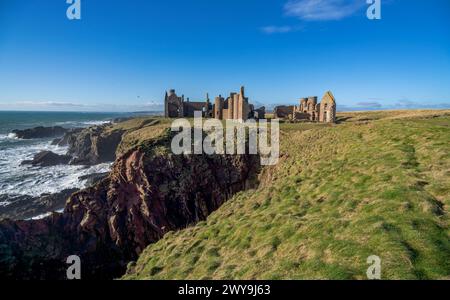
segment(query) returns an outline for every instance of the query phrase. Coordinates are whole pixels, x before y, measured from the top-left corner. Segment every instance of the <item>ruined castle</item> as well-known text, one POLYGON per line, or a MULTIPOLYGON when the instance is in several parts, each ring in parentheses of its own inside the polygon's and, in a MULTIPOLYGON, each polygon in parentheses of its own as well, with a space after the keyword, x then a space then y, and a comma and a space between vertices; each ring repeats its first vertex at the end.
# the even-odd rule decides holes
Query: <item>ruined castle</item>
MULTIPOLYGON (((238 94, 233 92, 225 99, 220 95, 216 97, 214 103, 211 103, 208 93, 204 101, 190 101, 188 97, 186 100, 183 94, 180 98, 173 89, 165 93, 165 117, 170 118, 175 118, 194 117, 194 112, 198 111, 202 112, 202 116, 206 118, 215 118, 221 120, 234 120, 245 121, 252 118, 261 119, 265 119, 265 107, 255 109, 253 105, 249 103, 249 99, 245 95, 245 89, 242 85, 238 94)), ((317 97, 300 98, 299 106, 279 106, 275 108, 274 113, 275 118, 286 119, 290 119, 294 121, 306 120, 314 122, 335 123, 336 119, 336 102, 332 93, 327 91, 319 104, 317 97)))
POLYGON ((245 88, 241 87, 239 93, 230 93, 229 97, 225 99, 220 95, 215 98, 214 104, 211 104, 208 93, 206 96, 206 100, 199 102, 191 102, 188 97, 186 101, 183 94, 180 98, 173 89, 166 93, 165 98, 165 117, 171 118, 190 117, 194 117, 194 111, 201 111, 203 116, 209 118, 215 118, 221 120, 236 120, 245 121, 250 118, 254 118, 261 119, 265 117, 265 108, 263 107, 255 110, 253 105, 249 104, 249 100, 245 95, 245 88))
POLYGON ((206 117, 212 109, 208 93, 205 101, 201 102, 191 102, 188 97, 185 101, 185 98, 183 94, 180 98, 177 94, 175 90, 171 89, 170 91, 165 93, 165 117, 172 118, 193 117, 195 111, 201 111, 206 117))
POLYGON ((275 118, 287 118, 291 119, 295 121, 303 120, 307 120, 315 122, 332 123, 336 123, 336 102, 334 97, 332 93, 329 91, 325 93, 325 94, 320 103, 318 103, 318 97, 312 97, 304 98, 300 99, 300 106, 279 106, 275 108, 274 112, 275 118))

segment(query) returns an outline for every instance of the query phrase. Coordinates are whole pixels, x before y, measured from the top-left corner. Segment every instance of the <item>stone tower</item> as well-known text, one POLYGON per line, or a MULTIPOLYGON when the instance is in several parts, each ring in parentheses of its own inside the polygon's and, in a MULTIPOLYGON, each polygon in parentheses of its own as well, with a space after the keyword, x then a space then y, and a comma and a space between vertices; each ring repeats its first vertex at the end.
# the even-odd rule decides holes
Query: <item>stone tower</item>
POLYGON ((239 107, 239 112, 238 119, 244 121, 248 120, 249 108, 248 100, 245 96, 245 87, 243 86, 241 86, 239 98, 240 98, 239 107))
POLYGON ((214 117, 217 119, 221 120, 225 117, 223 116, 224 102, 224 98, 220 95, 218 95, 220 96, 215 98, 214 111, 214 117))
POLYGON ((301 98, 300 101, 300 106, 299 111, 303 113, 306 113, 307 111, 307 106, 308 98, 301 98))
POLYGON ((316 115, 316 108, 318 97, 314 96, 312 97, 308 97, 307 106, 307 112, 310 116, 310 120, 313 121, 315 121, 317 116, 316 115))
POLYGON ((169 92, 165 92, 165 117, 168 118, 174 118, 183 117, 184 113, 184 96, 182 97, 178 97, 175 90, 170 88, 169 92))
POLYGON ((232 92, 226 100, 220 96, 215 98, 214 109, 213 117, 224 120, 228 119, 233 120, 246 121, 251 113, 254 111, 250 106, 248 99, 245 96, 245 88, 243 85, 240 89, 239 93, 232 92))

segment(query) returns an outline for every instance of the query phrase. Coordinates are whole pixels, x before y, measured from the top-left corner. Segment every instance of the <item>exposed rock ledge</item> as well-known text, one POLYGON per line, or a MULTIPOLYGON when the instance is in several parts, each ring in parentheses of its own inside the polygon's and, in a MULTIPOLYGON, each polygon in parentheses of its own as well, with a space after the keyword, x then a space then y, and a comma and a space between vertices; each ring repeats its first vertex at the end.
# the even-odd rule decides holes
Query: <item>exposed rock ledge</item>
POLYGON ((92 165, 114 161, 116 157, 116 150, 121 141, 125 131, 121 130, 111 130, 107 124, 103 126, 96 126, 85 129, 79 132, 71 133, 67 138, 67 142, 69 146, 69 149, 67 154, 73 157, 70 163, 78 165, 92 165))
MULTIPOLYGON (((95 126, 83 129, 79 129, 65 130, 65 134, 61 137, 53 140, 52 144, 60 146, 68 146, 68 151, 66 155, 59 155, 49 151, 38 152, 32 160, 23 161, 21 165, 29 165, 44 167, 66 164, 79 165, 95 165, 107 162, 113 162, 116 157, 116 151, 126 131, 120 130, 112 130, 110 124, 95 126)), ((25 131, 24 132, 37 130, 39 127, 25 131)), ((45 129, 50 129, 48 128, 41 127, 45 129)))
POLYGON ((59 126, 49 127, 44 127, 40 126, 31 129, 19 130, 13 130, 12 133, 13 133, 20 139, 29 139, 44 138, 48 138, 62 136, 69 130, 59 126))
POLYGON ((113 169, 108 178, 95 186, 74 194, 69 198, 63 214, 55 214, 42 220, 26 221, 11 221, 7 220, 0 222, 0 278, 11 278, 58 279, 65 278, 66 265, 65 260, 69 255, 77 255, 81 257, 82 265, 82 278, 107 279, 116 278, 124 274, 128 262, 135 260, 146 246, 159 240, 169 231, 181 229, 205 219, 212 212, 217 209, 237 192, 250 187, 255 183, 260 163, 259 157, 250 155, 224 156, 191 155, 187 156, 176 156, 160 150, 165 148, 160 145, 152 145, 131 150, 115 162, 113 169))
MULTIPOLYGON (((79 191, 81 189, 75 188, 62 190, 61 192, 50 194, 43 194, 39 196, 21 195, 16 195, 6 194, 0 195, 0 202, 7 202, 7 205, 0 205, 0 220, 7 218, 17 220, 24 220, 33 218, 37 216, 46 214, 53 211, 58 211, 64 208, 67 200, 72 194, 79 191)), ((79 177, 79 180, 86 180, 86 186, 92 186, 105 179, 108 175, 108 173, 93 173, 95 174, 84 175, 79 177)))
POLYGON ((63 137, 61 137, 57 138, 52 141, 52 145, 63 146, 68 146, 69 140, 73 138, 73 136, 74 136, 80 133, 84 130, 86 130, 83 128, 73 128, 75 129, 71 129, 65 133, 63 137))
POLYGON ((21 163, 21 165, 29 165, 43 167, 53 166, 60 165, 68 164, 71 159, 71 156, 65 155, 59 155, 54 153, 50 151, 42 151, 37 154, 36 154, 32 160, 26 160, 21 163))
POLYGON ((0 195, 0 202, 6 201, 11 203, 5 206, 0 206, 0 220, 5 218, 18 219, 30 219, 39 215, 42 215, 52 211, 63 209, 67 199, 74 193, 78 191, 78 189, 67 189, 58 193, 52 194, 46 194, 36 197, 25 195, 0 195))

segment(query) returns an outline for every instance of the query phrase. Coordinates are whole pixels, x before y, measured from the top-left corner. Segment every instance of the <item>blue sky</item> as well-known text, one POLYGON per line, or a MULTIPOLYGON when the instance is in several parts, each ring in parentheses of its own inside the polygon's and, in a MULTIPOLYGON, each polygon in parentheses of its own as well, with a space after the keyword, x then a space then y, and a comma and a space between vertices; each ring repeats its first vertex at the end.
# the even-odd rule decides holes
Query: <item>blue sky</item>
POLYGON ((66 0, 0 0, 0 110, 42 110, 131 111, 161 109, 164 91, 171 88, 191 99, 203 99, 207 91, 212 96, 238 90, 243 83, 252 102, 269 105, 297 103, 297 98, 313 95, 322 96, 328 89, 335 93, 340 110, 355 109, 408 108, 450 108, 450 0, 382 0, 382 20, 369 20, 366 16, 367 5, 365 0, 159 0, 81 0, 81 20, 68 20, 66 16, 66 0))

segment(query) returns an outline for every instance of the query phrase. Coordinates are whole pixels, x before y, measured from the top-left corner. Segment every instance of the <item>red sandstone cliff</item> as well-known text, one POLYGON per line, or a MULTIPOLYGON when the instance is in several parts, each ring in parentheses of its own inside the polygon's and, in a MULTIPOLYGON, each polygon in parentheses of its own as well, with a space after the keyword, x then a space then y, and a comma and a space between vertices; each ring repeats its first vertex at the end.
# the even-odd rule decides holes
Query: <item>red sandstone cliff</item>
POLYGON ((259 169, 259 157, 247 155, 229 156, 212 156, 200 155, 176 156, 164 151, 164 146, 156 144, 133 149, 117 160, 108 178, 95 186, 74 194, 67 202, 64 213, 54 215, 42 220, 30 221, 0 221, 0 278, 27 278, 56 279, 65 278, 66 258, 70 255, 77 255, 81 257, 83 278, 107 279, 117 277, 123 274, 127 263, 135 259, 147 245, 158 240, 168 231, 184 228, 205 219, 212 212, 218 208, 235 193, 247 188, 255 182, 255 176, 259 169))

